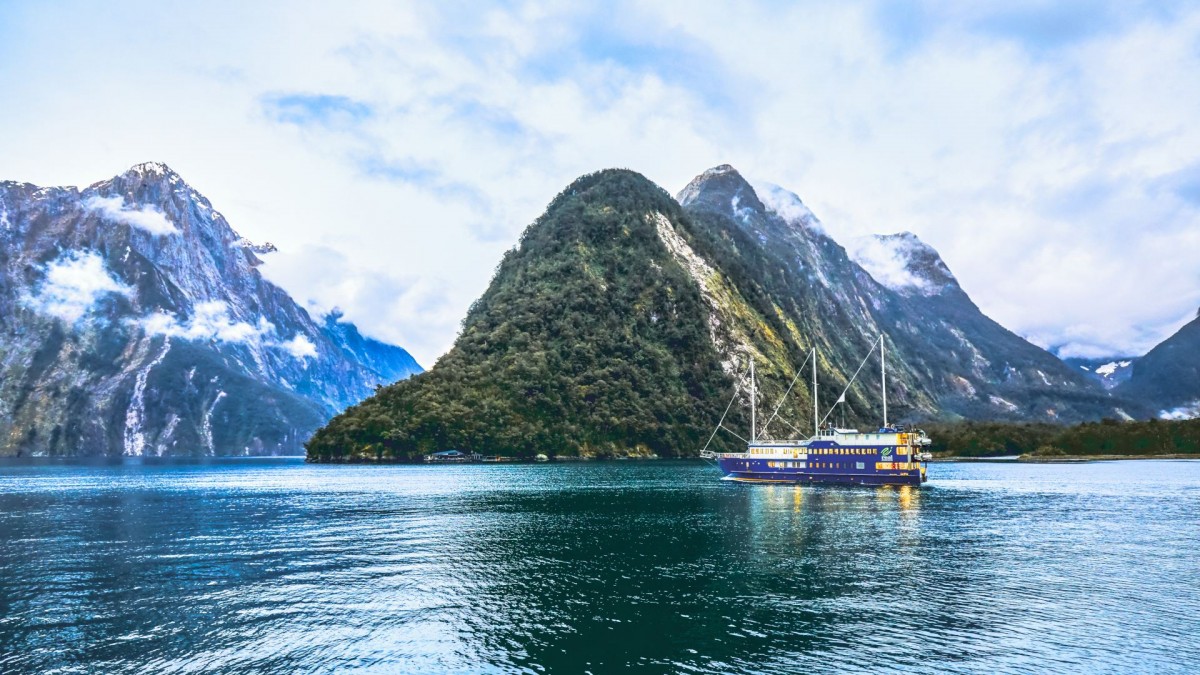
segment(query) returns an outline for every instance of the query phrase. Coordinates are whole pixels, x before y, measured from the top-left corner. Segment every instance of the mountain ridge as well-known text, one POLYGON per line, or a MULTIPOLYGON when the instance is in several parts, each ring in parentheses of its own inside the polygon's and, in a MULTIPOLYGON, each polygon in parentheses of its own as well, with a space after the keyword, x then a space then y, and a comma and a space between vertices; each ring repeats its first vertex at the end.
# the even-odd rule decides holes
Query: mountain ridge
MULTIPOLYGON (((881 333, 893 358, 888 394, 896 421, 984 418, 1067 421, 1120 414, 1111 396, 1048 353, 986 318, 964 293, 936 252, 909 235, 896 237, 916 254, 913 269, 942 282, 936 293, 902 293, 880 283, 835 242, 798 197, 773 191, 767 201, 782 206, 785 215, 773 212, 735 168, 725 164, 700 173, 675 199, 634 171, 606 170, 579 178, 556 196, 504 257, 486 292, 471 306, 456 344, 428 373, 390 386, 331 420, 306 446, 310 461, 368 461, 408 459, 446 448, 529 457, 536 452, 570 455, 693 455, 708 439, 725 403, 734 398, 725 427, 747 427, 748 356, 758 364, 760 402, 779 402, 775 434, 799 435, 812 415, 813 393, 803 383, 783 398, 810 349, 816 348, 821 381, 816 404, 824 413, 846 392, 843 414, 856 425, 878 422, 879 384, 873 376, 850 380, 881 333), (666 346, 670 329, 687 338, 678 348, 666 346), (637 420, 633 427, 621 427, 621 419, 637 420)), ((709 439, 722 449, 738 446, 731 433, 709 439)))

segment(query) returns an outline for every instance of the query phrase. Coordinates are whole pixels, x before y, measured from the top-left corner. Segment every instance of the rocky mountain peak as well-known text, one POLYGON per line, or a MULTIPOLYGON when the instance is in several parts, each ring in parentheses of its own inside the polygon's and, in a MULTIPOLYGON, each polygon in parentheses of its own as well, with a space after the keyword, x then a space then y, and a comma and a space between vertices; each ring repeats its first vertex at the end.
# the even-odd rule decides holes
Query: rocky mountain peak
POLYGON ((766 208, 749 182, 732 165, 724 164, 708 169, 694 178, 677 196, 677 201, 684 207, 704 208, 737 215, 748 210, 759 214, 765 213, 766 208))
POLYGON ((163 177, 168 178, 179 175, 164 163, 151 161, 137 164, 130 168, 124 175, 133 174, 145 177, 163 177))
POLYGON ((92 184, 84 191, 109 191, 130 192, 142 190, 151 190, 157 196, 163 191, 181 190, 193 191, 180 175, 164 163, 156 162, 144 162, 135 165, 123 172, 109 179, 92 184))
POLYGON ((910 232, 900 232, 895 234, 867 236, 854 240, 848 248, 851 257, 879 283, 906 296, 917 294, 927 296, 939 295, 947 291, 959 288, 957 281, 936 250, 910 232))

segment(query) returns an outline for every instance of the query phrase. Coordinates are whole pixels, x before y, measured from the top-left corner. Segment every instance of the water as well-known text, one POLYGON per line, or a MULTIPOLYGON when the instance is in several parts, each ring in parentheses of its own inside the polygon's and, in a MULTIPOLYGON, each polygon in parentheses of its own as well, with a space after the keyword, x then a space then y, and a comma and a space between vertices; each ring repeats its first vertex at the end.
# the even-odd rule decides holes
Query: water
POLYGON ((297 460, 232 460, 203 464, 0 464, 0 671, 33 673, 366 672, 793 672, 905 670, 923 672, 1196 672, 1200 667, 1200 462, 1114 462, 1077 465, 933 464, 926 489, 750 486, 722 483, 706 463, 666 462, 440 467, 310 467, 297 460))

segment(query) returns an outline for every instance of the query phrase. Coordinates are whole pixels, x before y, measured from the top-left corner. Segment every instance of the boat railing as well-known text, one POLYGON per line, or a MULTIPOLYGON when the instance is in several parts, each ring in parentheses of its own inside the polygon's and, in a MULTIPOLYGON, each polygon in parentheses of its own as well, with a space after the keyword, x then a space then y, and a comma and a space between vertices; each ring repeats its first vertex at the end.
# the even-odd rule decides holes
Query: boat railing
POLYGON ((750 457, 748 453, 720 453, 707 450, 702 450, 699 456, 704 459, 740 458, 750 457))

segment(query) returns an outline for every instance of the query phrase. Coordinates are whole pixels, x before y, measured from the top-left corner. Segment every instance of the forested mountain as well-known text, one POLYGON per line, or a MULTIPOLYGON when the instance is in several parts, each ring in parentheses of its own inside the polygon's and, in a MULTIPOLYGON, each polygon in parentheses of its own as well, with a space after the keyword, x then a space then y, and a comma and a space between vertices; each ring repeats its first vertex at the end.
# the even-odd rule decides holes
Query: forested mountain
POLYGON ((382 385, 421 370, 405 350, 361 337, 353 326, 330 318, 316 320, 259 272, 260 254, 274 247, 254 245, 238 236, 207 200, 164 164, 148 163, 82 190, 71 187, 44 188, 17 182, 0 182, 0 455, 166 455, 286 453, 299 451, 302 442, 329 417, 382 385))
MULTIPOLYGON (((675 200, 638 173, 611 169, 580 178, 560 194, 501 262, 487 291, 470 309, 456 344, 429 372, 390 386, 335 418, 307 444, 310 460, 402 459, 449 448, 525 457, 540 452, 570 455, 693 454, 704 445, 734 391, 740 397, 725 424, 735 430, 748 428, 746 363, 753 357, 759 374, 760 416, 768 437, 796 437, 812 432, 812 393, 804 376, 773 417, 776 406, 811 348, 816 348, 820 373, 819 409, 829 411, 882 332, 891 357, 889 392, 895 422, 961 418, 1065 421, 1119 415, 1118 406, 1099 386, 984 316, 965 294, 934 250, 908 234, 879 238, 855 250, 858 262, 822 230, 821 224, 796 196, 772 186, 758 192, 729 166, 720 166, 700 174, 675 200)), ((866 426, 879 423, 880 396, 877 351, 864 374, 851 384, 839 416, 866 426)), ((714 439, 718 447, 734 448, 742 441, 723 432, 714 439)))
POLYGON ((308 443, 309 458, 323 460, 362 457, 406 457, 449 448, 525 456, 547 451, 565 454, 673 454, 694 449, 720 413, 715 402, 728 399, 733 386, 710 335, 704 301, 688 274, 675 261, 658 232, 680 227, 681 209, 666 192, 634 172, 613 170, 585 176, 565 189, 500 262, 491 286, 470 308, 457 341, 430 371, 387 387, 334 419, 308 443))

